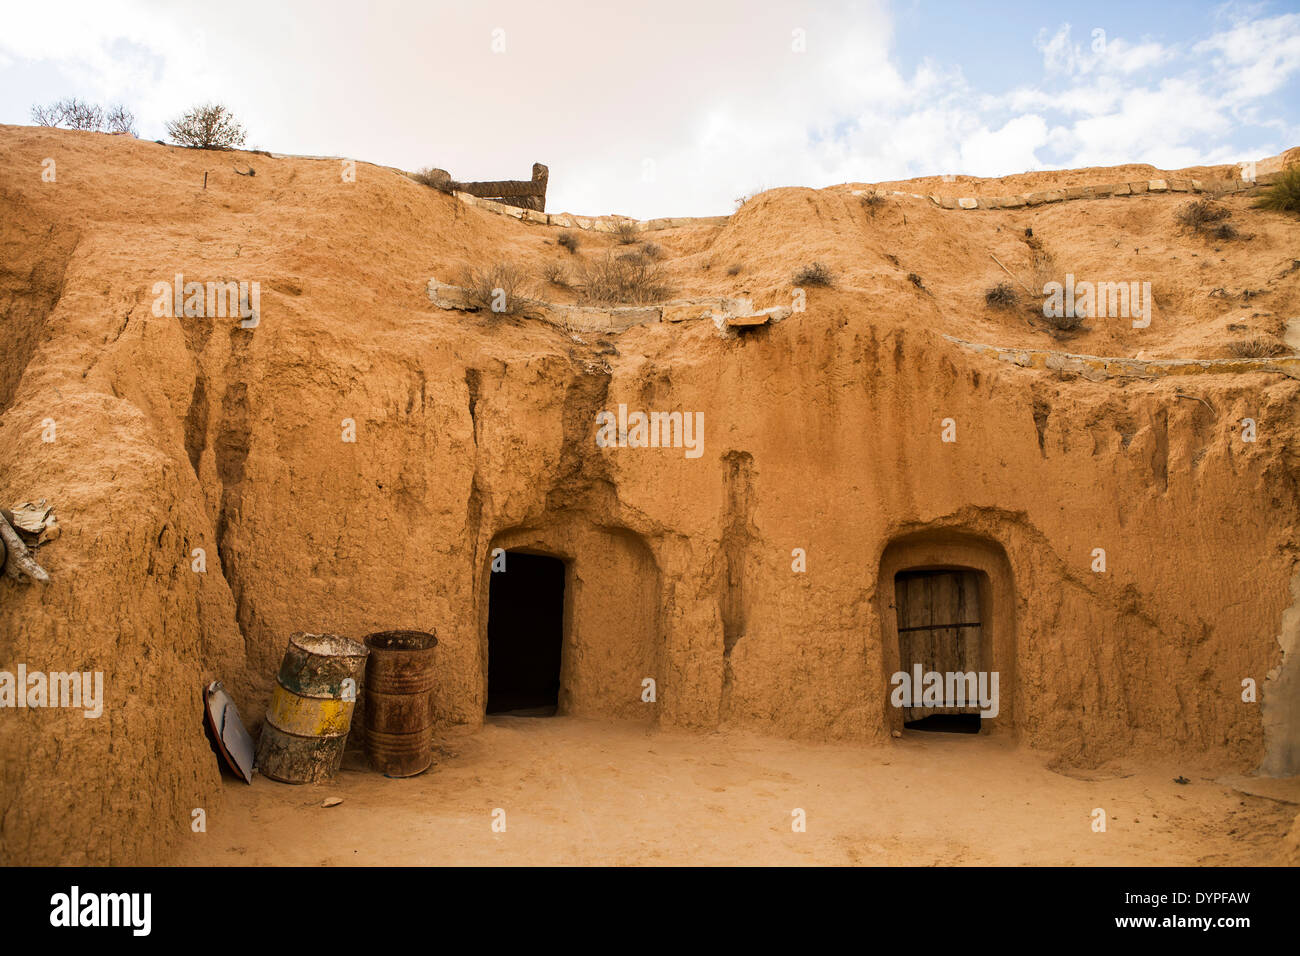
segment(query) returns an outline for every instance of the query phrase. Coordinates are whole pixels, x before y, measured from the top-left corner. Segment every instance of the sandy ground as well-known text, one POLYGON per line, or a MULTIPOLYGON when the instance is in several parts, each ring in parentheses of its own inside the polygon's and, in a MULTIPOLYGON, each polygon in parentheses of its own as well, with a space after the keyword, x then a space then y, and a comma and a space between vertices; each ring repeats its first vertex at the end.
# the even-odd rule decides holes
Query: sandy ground
POLYGON ((1054 773, 1044 756, 995 737, 910 732, 882 747, 810 744, 735 733, 687 734, 570 718, 494 717, 482 730, 445 743, 435 768, 420 777, 395 781, 367 771, 359 754, 350 753, 343 771, 328 785, 291 787, 257 776, 251 788, 226 778, 221 806, 209 812, 207 833, 194 834, 174 862, 195 865, 821 864, 826 865, 1270 865, 1300 803, 1300 780, 1208 779, 1166 766, 1054 773), (1090 814, 1098 806, 1107 812, 1107 832, 1093 833, 1090 814), (792 810, 806 811, 807 832, 792 831, 792 810), (506 832, 492 832, 492 813, 505 810, 506 832), (320 806, 329 797, 343 798, 337 807, 320 806))

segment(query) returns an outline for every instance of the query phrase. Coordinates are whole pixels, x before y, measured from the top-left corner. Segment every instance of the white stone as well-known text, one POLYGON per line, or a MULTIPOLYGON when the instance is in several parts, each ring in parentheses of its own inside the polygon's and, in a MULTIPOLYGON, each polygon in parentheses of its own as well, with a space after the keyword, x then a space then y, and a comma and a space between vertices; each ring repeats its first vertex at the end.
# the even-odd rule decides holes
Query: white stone
POLYGON ((478 308, 470 300, 466 290, 460 287, 439 282, 436 278, 431 278, 428 283, 427 290, 430 300, 441 309, 464 311, 473 311, 478 308))

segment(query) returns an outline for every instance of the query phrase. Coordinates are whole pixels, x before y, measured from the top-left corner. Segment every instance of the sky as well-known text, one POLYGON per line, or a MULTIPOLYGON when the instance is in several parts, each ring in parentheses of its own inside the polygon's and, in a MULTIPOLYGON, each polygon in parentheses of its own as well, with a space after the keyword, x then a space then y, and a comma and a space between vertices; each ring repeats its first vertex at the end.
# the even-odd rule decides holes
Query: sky
POLYGON ((646 217, 729 214, 737 198, 776 186, 871 182, 945 173, 993 176, 1030 170, 1144 162, 1165 168, 1258 159, 1300 144, 1300 0, 1253 3, 1142 2, 788 2, 784 0, 657 0, 653 3, 467 0, 439 2, 221 0, 61 0, 58 5, 0 0, 0 124, 31 124, 31 105, 70 96, 131 108, 143 139, 166 139, 165 122, 201 102, 224 102, 248 129, 248 147, 297 154, 341 156, 412 170, 434 165, 463 180, 528 179, 534 161, 550 166, 547 210, 646 217))

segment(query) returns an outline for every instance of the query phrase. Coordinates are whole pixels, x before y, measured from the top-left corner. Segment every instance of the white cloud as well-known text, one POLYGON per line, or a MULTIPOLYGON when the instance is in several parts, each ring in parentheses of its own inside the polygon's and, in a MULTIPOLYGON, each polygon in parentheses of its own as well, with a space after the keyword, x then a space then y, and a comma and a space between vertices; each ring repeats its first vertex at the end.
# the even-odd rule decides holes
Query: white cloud
POLYGON ((1042 56, 1046 74, 1082 75, 1092 73, 1108 73, 1131 74, 1167 62, 1173 58, 1175 52, 1156 42, 1148 41, 1133 43, 1121 37, 1109 37, 1104 29, 1099 27, 1091 29, 1086 43, 1075 43, 1072 33, 1072 26, 1068 23, 1060 26, 1055 33, 1049 36, 1046 30, 1040 30, 1035 42, 1042 56))
POLYGON ((735 197, 763 186, 881 180, 944 172, 996 175, 1043 167, 1162 160, 1182 164, 1255 156, 1254 147, 1283 148, 1300 135, 1268 101, 1300 72, 1300 15, 1238 16, 1217 33, 1187 47, 1122 36, 1074 35, 1069 23, 1038 35, 1044 75, 1006 91, 972 89, 959 63, 923 59, 909 74, 900 67, 892 17, 879 3, 806 6, 791 0, 756 5, 739 0, 661 0, 654 7, 522 2, 363 5, 335 0, 308 5, 224 0, 219 17, 207 1, 122 0, 114 4, 69 0, 56 16, 36 4, 15 7, 0 38, 0 67, 12 73, 26 64, 66 76, 70 89, 28 91, 33 103, 72 93, 108 102, 122 99, 136 111, 143 136, 161 137, 164 121, 197 102, 217 99, 231 106, 250 131, 250 145, 290 152, 339 154, 401 167, 442 166, 463 179, 525 177, 535 160, 552 166, 550 208, 654 216, 725 212, 735 197), (1241 157, 1227 143, 1245 123, 1268 133, 1241 157), (493 29, 504 29, 505 53, 492 52, 493 29), (791 49, 795 29, 805 31, 806 53, 791 49))
POLYGON ((1231 20, 1228 28, 1184 49, 1146 41, 1134 44, 1120 36, 1084 47, 1072 41, 1068 23, 1049 36, 1043 31, 1037 41, 1047 75, 1055 75, 1062 83, 1015 88, 1002 99, 1007 110, 1057 111, 1072 119, 1052 132, 1051 147, 1056 165, 1073 166, 1147 162, 1170 167, 1248 158, 1286 147, 1299 131, 1273 116, 1276 107, 1260 98, 1285 87, 1300 71, 1300 15, 1286 15, 1269 18, 1231 20), (1244 155, 1224 142, 1245 125, 1261 126, 1280 134, 1244 155), (1134 74, 1159 65, 1165 75, 1148 81, 1137 81, 1134 74))
POLYGON ((1236 107, 1275 93, 1300 71, 1300 14, 1290 14, 1264 20, 1238 21, 1231 28, 1195 45, 1192 50, 1193 55, 1204 59, 1206 68, 1221 76, 1226 87, 1225 98, 1236 107))
POLYGON ((1028 114, 1016 117, 995 131, 981 129, 968 136, 961 146, 962 172, 982 176, 995 176, 1003 174, 1009 169, 1027 170, 1039 165, 1036 152, 1048 142, 1048 124, 1038 115, 1028 114))

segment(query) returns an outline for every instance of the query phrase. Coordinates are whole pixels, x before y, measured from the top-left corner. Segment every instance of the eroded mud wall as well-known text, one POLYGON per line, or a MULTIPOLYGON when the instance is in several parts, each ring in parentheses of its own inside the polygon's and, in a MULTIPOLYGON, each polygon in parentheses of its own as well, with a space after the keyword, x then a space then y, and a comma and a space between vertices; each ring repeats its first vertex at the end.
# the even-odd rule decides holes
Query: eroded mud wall
MULTIPOLYGON (((41 554, 54 579, 44 590, 0 581, 0 665, 105 671, 105 715, 96 721, 65 710, 6 711, 0 728, 0 840, 6 861, 152 862, 189 834, 191 810, 221 800, 217 764, 199 727, 202 683, 220 676, 255 729, 290 632, 433 628, 439 633, 437 722, 474 727, 483 719, 483 606, 491 549, 498 540, 568 551, 582 585, 569 622, 580 648, 567 691, 574 714, 645 720, 638 692, 643 671, 658 678, 653 720, 673 728, 737 727, 809 739, 879 740, 888 730, 881 557, 890 543, 918 533, 965 534, 1005 552, 1015 600, 1014 734, 1072 764, 1169 754, 1221 769, 1251 770, 1270 752, 1259 702, 1242 701, 1242 680, 1258 682, 1269 714, 1290 685, 1282 663, 1297 555, 1297 382, 1263 373, 1200 376, 1195 382, 1088 381, 959 350, 936 330, 955 320, 884 296, 825 290, 783 323, 725 339, 709 320, 638 327, 615 337, 580 342, 551 326, 434 311, 423 292, 435 258, 416 239, 446 233, 458 259, 485 256, 530 237, 490 233, 446 196, 365 174, 346 192, 308 165, 266 169, 249 182, 215 175, 202 196, 202 156, 84 136, 83 164, 112 158, 81 181, 69 170, 40 222, 80 221, 107 205, 117 219, 82 238, 18 310, 36 337, 13 352, 22 368, 0 419, 0 504, 45 495, 57 506, 64 534, 41 554), (261 325, 154 314, 150 288, 179 267, 198 278, 259 277, 265 281, 261 325), (618 408, 702 415, 698 449, 598 447, 595 415, 618 408), (138 193, 177 216, 161 241, 154 221, 141 225, 138 193), (364 256, 329 231, 369 215, 364 256), (617 631, 607 593, 640 622, 617 631), (110 188, 109 172, 136 177, 137 195, 110 188), (44 419, 56 421, 58 441, 42 442, 44 419), (1258 423, 1257 441, 1243 441, 1244 419, 1258 423)), ((38 262, 46 232, 5 228, 0 239, 26 263, 38 262)), ((38 168, 55 134, 38 133, 7 168, 38 168)), ((1293 741, 1293 719, 1268 724, 1293 741)))

